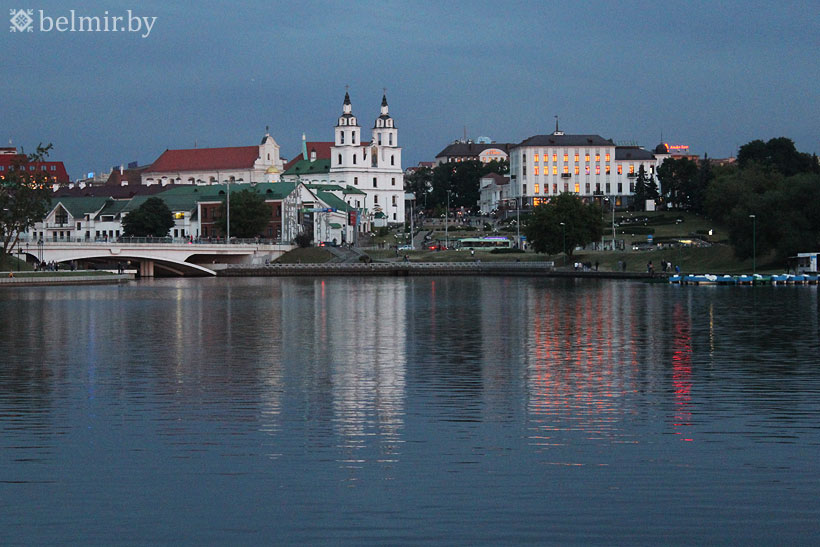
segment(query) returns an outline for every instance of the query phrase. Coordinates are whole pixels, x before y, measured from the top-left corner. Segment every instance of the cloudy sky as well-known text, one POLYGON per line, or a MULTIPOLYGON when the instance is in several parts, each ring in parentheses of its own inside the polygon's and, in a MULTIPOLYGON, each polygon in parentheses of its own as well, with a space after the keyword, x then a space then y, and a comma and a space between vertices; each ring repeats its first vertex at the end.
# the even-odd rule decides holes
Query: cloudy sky
POLYGON ((151 163, 166 148, 257 145, 267 125, 288 159, 298 152, 302 132, 311 140, 329 140, 348 84, 355 114, 365 128, 377 117, 383 87, 399 130, 405 167, 431 158, 466 131, 469 137, 488 136, 499 142, 518 142, 532 135, 553 131, 555 114, 566 133, 594 133, 619 141, 634 141, 649 148, 661 141, 689 145, 694 153, 720 157, 734 155, 738 146, 755 138, 791 137, 802 151, 819 152, 820 27, 817 2, 614 2, 543 1, 369 2, 200 2, 177 6, 161 2, 36 1, 7 5, 8 15, 20 8, 33 9, 32 32, 11 32, 11 21, 1 32, 0 141, 32 150, 40 141, 54 143, 53 159, 64 160, 72 178, 127 162, 151 163), (124 17, 156 18, 147 37, 144 21, 139 32, 57 32, 56 18, 72 16, 124 17))

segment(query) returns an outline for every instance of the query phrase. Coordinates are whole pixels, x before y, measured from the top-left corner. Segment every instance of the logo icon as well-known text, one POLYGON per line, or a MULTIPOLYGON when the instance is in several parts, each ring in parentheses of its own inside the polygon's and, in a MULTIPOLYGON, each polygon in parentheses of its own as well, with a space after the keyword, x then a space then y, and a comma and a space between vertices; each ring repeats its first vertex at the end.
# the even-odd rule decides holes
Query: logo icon
POLYGON ((30 10, 18 9, 19 10, 10 9, 10 21, 11 25, 10 30, 12 32, 33 32, 33 10, 29 9, 30 10))

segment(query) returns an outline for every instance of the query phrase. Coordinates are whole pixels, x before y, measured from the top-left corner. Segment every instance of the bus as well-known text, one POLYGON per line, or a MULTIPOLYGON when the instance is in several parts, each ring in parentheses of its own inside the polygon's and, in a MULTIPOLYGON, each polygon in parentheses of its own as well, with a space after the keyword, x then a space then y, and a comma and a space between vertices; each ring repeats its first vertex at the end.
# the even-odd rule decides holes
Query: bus
POLYGON ((497 248, 510 248, 513 246, 513 242, 509 239, 505 237, 495 236, 490 237, 470 238, 465 238, 457 240, 454 247, 457 250, 492 249, 497 248))

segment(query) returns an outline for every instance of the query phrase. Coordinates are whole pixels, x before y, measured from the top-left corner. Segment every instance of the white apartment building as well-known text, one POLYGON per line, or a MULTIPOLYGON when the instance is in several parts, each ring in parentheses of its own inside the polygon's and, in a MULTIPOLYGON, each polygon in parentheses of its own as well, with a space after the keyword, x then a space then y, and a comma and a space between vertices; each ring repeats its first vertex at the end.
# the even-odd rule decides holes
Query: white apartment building
POLYGON ((512 147, 510 154, 510 179, 509 198, 517 201, 522 208, 534 207, 563 192, 568 192, 590 200, 597 198, 614 197, 617 208, 627 206, 633 194, 639 170, 642 164, 648 176, 654 176, 658 165, 663 159, 638 146, 616 146, 613 141, 593 134, 566 135, 556 127, 556 131, 551 134, 533 136, 512 147))

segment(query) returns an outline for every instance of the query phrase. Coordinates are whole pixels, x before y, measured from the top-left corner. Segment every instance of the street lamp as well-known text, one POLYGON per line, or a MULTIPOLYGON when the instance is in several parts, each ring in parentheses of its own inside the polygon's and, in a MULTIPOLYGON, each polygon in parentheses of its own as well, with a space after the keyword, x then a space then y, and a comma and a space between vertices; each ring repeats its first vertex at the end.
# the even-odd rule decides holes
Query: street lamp
POLYGON ((448 188, 447 192, 447 196, 445 216, 445 246, 449 251, 449 239, 448 232, 449 212, 450 191, 448 188))
POLYGON ((560 222, 561 228, 562 226, 563 247, 563 252, 564 256, 563 258, 564 266, 566 266, 566 245, 565 228, 565 224, 564 222, 560 222))
POLYGON ((227 232, 226 244, 230 244, 230 195, 231 183, 230 179, 226 179, 227 187, 227 228, 226 232, 227 232))
POLYGON ((749 216, 753 221, 753 274, 756 274, 756 214, 750 214, 749 216))

